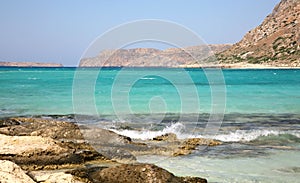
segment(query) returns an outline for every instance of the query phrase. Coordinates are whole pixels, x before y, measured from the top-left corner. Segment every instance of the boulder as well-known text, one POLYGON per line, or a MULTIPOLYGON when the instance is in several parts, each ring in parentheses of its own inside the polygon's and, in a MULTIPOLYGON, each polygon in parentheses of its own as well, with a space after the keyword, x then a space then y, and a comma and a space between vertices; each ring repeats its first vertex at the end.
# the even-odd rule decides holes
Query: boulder
POLYGON ((3 183, 35 183, 19 166, 14 163, 10 161, 2 160, 0 160, 0 182, 3 183))
POLYGON ((105 168, 106 167, 87 169, 75 170, 71 172, 74 175, 86 180, 97 183, 133 183, 131 182, 140 183, 152 183, 156 182, 163 183, 206 183, 206 179, 195 177, 178 177, 174 175, 166 170, 155 165, 149 164, 123 164, 117 166, 105 168))

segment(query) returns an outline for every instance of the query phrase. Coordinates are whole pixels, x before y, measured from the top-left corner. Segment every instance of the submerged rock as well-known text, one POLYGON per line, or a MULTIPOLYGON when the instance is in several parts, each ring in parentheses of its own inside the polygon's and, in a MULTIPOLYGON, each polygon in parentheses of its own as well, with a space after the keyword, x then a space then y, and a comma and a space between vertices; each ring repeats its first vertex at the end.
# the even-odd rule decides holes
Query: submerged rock
POLYGON ((19 166, 14 163, 10 161, 2 160, 0 160, 0 182, 3 183, 35 183, 19 166))

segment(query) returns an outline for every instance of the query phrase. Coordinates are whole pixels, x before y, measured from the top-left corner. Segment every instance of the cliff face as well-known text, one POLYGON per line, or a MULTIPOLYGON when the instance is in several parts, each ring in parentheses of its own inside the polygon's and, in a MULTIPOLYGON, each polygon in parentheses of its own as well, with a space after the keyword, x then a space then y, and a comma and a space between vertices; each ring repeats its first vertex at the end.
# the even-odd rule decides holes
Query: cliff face
POLYGON ((64 66, 62 64, 52 63, 45 63, 29 62, 0 62, 0 66, 13 67, 60 67, 64 66))
POLYGON ((274 66, 300 66, 300 25, 299 27, 300 19, 300 0, 282 0, 274 9, 272 13, 266 17, 262 24, 247 33, 241 41, 235 44, 229 49, 217 55, 217 57, 221 63, 233 63, 244 62, 256 64, 266 64, 274 66))
POLYGON ((165 50, 161 50, 150 48, 123 49, 113 50, 105 50, 101 52, 98 56, 91 58, 86 58, 82 59, 79 66, 84 67, 98 67, 107 66, 105 67, 114 66, 127 66, 132 67, 136 66, 141 67, 180 67, 199 63, 202 60, 214 54, 225 50, 231 47, 228 43, 223 45, 216 45, 202 46, 198 46, 188 47, 183 49, 177 48, 170 48, 165 50))

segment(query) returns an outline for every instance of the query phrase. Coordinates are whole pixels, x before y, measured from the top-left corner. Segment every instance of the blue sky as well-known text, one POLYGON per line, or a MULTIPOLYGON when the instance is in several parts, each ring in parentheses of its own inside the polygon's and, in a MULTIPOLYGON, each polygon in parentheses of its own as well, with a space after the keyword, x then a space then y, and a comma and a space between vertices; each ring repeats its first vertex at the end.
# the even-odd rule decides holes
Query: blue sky
POLYGON ((38 0, 9 0, 0 2, 0 61, 24 61, 51 62, 62 63, 69 66, 78 64, 80 58, 84 51, 94 39, 108 30, 114 27, 127 22, 142 19, 159 19, 171 21, 178 23, 192 30, 202 37, 204 41, 210 44, 229 43, 234 43, 240 40, 246 32, 260 24, 263 20, 280 0, 191 0, 187 1, 165 0, 153 0, 149 1, 133 0, 104 0, 46 0, 42 1, 38 0))

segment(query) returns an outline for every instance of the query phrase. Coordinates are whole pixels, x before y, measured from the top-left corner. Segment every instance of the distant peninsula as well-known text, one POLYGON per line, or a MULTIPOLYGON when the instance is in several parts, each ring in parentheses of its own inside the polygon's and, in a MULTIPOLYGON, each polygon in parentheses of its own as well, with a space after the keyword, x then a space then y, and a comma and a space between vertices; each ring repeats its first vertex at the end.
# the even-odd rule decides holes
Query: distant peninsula
POLYGON ((63 65, 62 64, 54 63, 48 63, 32 62, 0 62, 0 66, 5 67, 63 67, 63 65))

